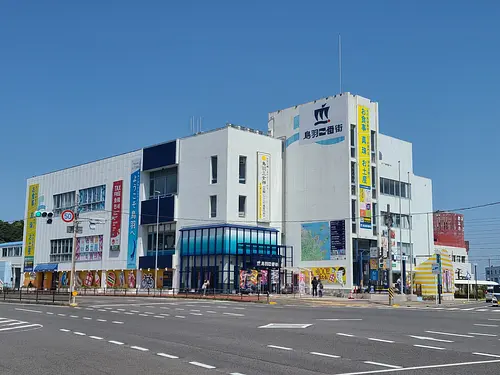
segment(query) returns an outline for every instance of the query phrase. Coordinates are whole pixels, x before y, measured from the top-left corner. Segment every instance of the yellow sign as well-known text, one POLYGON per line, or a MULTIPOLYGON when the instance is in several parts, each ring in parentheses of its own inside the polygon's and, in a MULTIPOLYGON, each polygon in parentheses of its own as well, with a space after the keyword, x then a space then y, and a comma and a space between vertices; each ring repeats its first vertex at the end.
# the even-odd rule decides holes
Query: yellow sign
POLYGON ((72 294, 75 298, 76 297, 78 293, 77 291, 73 291, 72 294))
POLYGON ((262 222, 270 222, 270 169, 271 155, 259 152, 257 153, 258 157, 258 176, 257 187, 258 191, 257 204, 257 221, 262 222))
POLYGON ((358 105, 358 120, 357 124, 358 144, 358 168, 359 190, 359 205, 360 227, 366 229, 371 229, 372 225, 371 216, 372 218, 371 185, 371 148, 370 111, 368 107, 360 105, 358 105))
POLYGON ((310 268, 313 277, 322 281, 323 284, 333 285, 336 284, 342 286, 346 285, 346 267, 340 266, 338 267, 316 267, 310 268))
POLYGON ((27 219, 25 241, 25 257, 31 258, 34 257, 36 240, 36 219, 35 214, 38 208, 38 204, 39 184, 34 184, 29 186, 28 194, 27 209, 27 219))

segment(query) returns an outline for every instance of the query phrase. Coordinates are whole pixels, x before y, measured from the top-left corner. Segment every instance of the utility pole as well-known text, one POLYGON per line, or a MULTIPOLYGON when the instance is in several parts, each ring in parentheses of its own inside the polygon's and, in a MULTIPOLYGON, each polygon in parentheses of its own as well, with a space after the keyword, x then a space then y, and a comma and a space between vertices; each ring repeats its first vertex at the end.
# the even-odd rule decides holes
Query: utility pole
POLYGON ((72 306, 76 306, 76 292, 75 288, 76 282, 76 257, 77 235, 79 223, 79 214, 78 210, 79 204, 79 195, 76 191, 75 198, 75 210, 74 214, 73 245, 72 252, 71 271, 70 294, 70 300, 71 298, 70 305, 72 306))
POLYGON ((387 227, 388 245, 388 257, 387 255, 389 266, 389 271, 388 269, 389 275, 389 306, 393 306, 393 294, 392 285, 393 281, 392 268, 392 254, 391 237, 392 217, 390 209, 390 204, 387 204, 387 211, 385 219, 385 223, 387 227))
POLYGON ((487 278, 487 281, 491 281, 492 270, 491 265, 491 258, 488 258, 489 266, 489 274, 487 278))

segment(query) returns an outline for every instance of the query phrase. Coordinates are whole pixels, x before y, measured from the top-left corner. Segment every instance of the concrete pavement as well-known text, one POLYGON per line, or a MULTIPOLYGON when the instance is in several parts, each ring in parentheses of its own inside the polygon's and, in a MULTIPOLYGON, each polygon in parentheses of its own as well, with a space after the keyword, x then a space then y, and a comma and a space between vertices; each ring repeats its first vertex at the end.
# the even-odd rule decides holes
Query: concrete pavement
POLYGON ((2 374, 31 374, 133 374, 141 373, 176 374, 325 374, 373 374, 389 372, 416 374, 453 374, 465 372, 476 374, 497 374, 500 363, 500 313, 484 304, 477 306, 480 312, 455 310, 375 308, 367 309, 343 307, 263 305, 213 301, 131 298, 82 298, 78 308, 8 304, 0 304, 0 370, 2 374), (24 322, 19 325, 34 325, 25 329, 2 330, 8 320, 24 322))

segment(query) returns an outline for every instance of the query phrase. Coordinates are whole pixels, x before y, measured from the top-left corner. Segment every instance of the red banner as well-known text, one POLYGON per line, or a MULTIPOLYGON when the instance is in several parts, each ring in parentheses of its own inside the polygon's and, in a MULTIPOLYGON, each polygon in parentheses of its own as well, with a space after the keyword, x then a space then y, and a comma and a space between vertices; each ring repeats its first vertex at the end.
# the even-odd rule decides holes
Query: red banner
POLYGON ((121 235, 121 228, 122 206, 122 196, 123 180, 113 182, 112 199, 112 206, 111 225, 110 248, 111 251, 120 251, 121 235))

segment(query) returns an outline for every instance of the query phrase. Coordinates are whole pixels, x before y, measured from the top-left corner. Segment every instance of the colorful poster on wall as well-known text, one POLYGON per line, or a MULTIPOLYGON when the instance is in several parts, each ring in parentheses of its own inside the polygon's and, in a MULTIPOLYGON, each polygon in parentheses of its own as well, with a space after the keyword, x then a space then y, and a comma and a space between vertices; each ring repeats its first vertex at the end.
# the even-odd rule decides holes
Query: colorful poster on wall
POLYGON ((270 154, 259 152, 257 154, 258 163, 257 161, 257 185, 258 192, 257 209, 258 214, 257 218, 259 222, 270 222, 270 196, 271 192, 270 177, 271 177, 270 170, 271 157, 270 154))
POLYGON ((330 230, 329 222, 315 222, 313 223, 301 223, 301 261, 310 261, 329 260, 330 258, 331 245, 330 230))
POLYGON ((357 126, 358 142, 357 146, 358 150, 358 170, 359 192, 359 206, 360 228, 368 229, 372 229, 372 205, 371 182, 371 144, 370 115, 369 108, 358 104, 358 121, 357 126))
POLYGON ((256 270, 240 270, 240 289, 244 290, 256 288, 258 283, 258 271, 256 270))
POLYGON ((154 289, 155 286, 154 277, 152 273, 144 273, 142 277, 141 284, 141 289, 154 289))
POLYGON ((141 158, 132 161, 131 169, 130 190, 129 222, 128 235, 127 264, 127 269, 133 269, 137 268, 137 245, 139 222, 139 202, 140 178, 141 158))
POLYGON ((112 199, 111 222, 110 247, 110 251, 120 251, 121 235, 122 208, 122 198, 123 180, 113 181, 112 199))
POLYGON ((28 196, 27 207, 25 240, 24 265, 24 272, 33 272, 34 259, 36 242, 36 226, 37 224, 35 214, 37 210, 38 206, 39 188, 39 184, 33 184, 29 185, 28 192, 28 196))
POLYGON ((299 141, 300 144, 309 144, 319 142, 329 141, 329 144, 341 142, 345 139, 346 132, 345 119, 345 110, 340 109, 344 102, 336 98, 331 98, 324 100, 319 100, 313 103, 304 104, 300 106, 299 111, 300 124, 299 131, 300 136, 299 141), (337 142, 332 141, 337 140, 337 142))
POLYGON ((128 273, 127 280, 127 284, 128 288, 135 288, 136 286, 136 282, 135 271, 131 270, 132 271, 127 271, 128 273))
POLYGON ((103 243, 103 235, 99 235, 95 236, 89 236, 81 237, 77 238, 75 255, 75 259, 77 262, 88 261, 99 261, 102 259, 103 243))
POLYGON ((342 266, 337 267, 316 267, 310 268, 313 277, 319 279, 326 285, 335 285, 343 287, 347 283, 346 274, 346 267, 342 266))
POLYGON ((108 273, 107 271, 106 283, 107 287, 111 288, 115 287, 116 280, 116 276, 114 272, 113 271, 109 271, 108 273))

